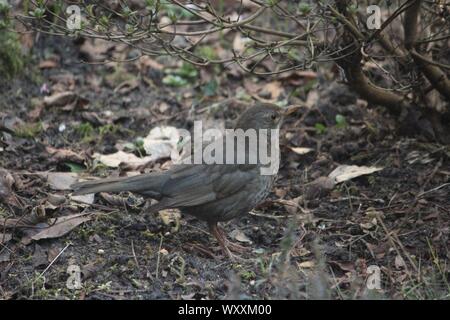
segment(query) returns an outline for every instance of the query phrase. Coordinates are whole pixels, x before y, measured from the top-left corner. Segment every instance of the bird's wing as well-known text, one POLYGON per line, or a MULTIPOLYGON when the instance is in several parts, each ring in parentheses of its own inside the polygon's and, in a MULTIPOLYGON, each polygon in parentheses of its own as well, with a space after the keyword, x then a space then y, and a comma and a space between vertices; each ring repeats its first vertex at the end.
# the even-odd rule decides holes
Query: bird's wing
POLYGON ((240 191, 255 178, 254 173, 256 166, 222 165, 181 165, 171 169, 170 179, 162 186, 163 203, 165 207, 185 207, 196 206, 227 197, 240 191))

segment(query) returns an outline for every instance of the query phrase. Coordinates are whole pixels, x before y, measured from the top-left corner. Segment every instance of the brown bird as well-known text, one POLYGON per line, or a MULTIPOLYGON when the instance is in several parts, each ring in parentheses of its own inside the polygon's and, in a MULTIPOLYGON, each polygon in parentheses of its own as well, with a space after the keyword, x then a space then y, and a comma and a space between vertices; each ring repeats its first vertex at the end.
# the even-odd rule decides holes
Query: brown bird
MULTIPOLYGON (((154 172, 130 177, 112 178, 76 183, 71 186, 75 195, 100 192, 113 192, 130 191, 141 195, 145 197, 158 200, 158 203, 150 207, 150 213, 169 208, 178 208, 184 213, 192 215, 207 222, 211 233, 218 241, 223 250, 231 258, 235 257, 230 250, 241 252, 246 248, 229 241, 219 226, 217 222, 226 221, 247 213, 268 196, 277 174, 267 175, 262 175, 260 170, 263 164, 248 164, 248 156, 256 150, 246 145, 245 152, 247 162, 243 164, 179 164, 164 172, 154 172)), ((284 115, 291 113, 271 104, 257 104, 244 112, 238 119, 234 129, 257 129, 276 129, 280 127, 284 115)), ((270 138, 267 149, 271 151, 270 138)))

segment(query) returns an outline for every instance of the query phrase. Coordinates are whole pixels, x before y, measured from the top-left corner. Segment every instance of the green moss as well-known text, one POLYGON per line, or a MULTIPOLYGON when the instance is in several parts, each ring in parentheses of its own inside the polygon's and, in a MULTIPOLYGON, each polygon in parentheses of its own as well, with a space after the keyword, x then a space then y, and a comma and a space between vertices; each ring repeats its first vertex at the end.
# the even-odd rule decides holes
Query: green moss
POLYGON ((22 125, 15 129, 14 133, 19 137, 24 138, 33 138, 43 131, 43 126, 41 122, 36 122, 38 123, 26 123, 22 125))
POLYGON ((90 123, 86 122, 84 122, 75 127, 75 131, 80 135, 83 141, 83 142, 87 142, 91 141, 95 139, 94 133, 95 131, 93 127, 90 123))
POLYGON ((244 270, 240 272, 240 275, 241 279, 248 281, 252 280, 256 278, 256 275, 254 271, 248 270, 244 270))
POLYGON ((118 126, 114 124, 107 124, 102 126, 98 128, 100 136, 103 136, 107 134, 113 134, 117 133, 120 129, 120 126, 118 126))

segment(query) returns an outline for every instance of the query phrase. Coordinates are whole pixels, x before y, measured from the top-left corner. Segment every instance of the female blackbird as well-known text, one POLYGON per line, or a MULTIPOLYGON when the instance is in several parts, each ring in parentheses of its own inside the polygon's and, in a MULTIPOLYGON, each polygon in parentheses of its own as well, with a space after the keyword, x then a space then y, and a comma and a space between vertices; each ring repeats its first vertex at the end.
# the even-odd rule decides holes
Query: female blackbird
MULTIPOLYGON (((269 194, 277 174, 263 175, 260 169, 268 165, 257 161, 257 163, 231 164, 183 164, 175 165, 169 170, 162 172, 154 172, 130 177, 112 178, 76 183, 71 186, 77 195, 90 193, 131 191, 148 198, 157 199, 158 203, 150 207, 150 211, 154 212, 168 208, 177 208, 184 212, 207 222, 211 233, 215 237, 226 254, 233 259, 233 255, 230 250, 240 252, 245 248, 229 241, 219 227, 217 222, 226 221, 247 213, 265 198, 269 194)), ((284 115, 290 113, 290 111, 285 112, 274 104, 261 103, 247 109, 238 119, 234 129, 241 129, 245 131, 254 128, 257 132, 261 129, 279 129, 284 115)), ((244 149, 247 161, 250 153, 259 149, 246 145, 244 149)), ((272 150, 270 136, 267 142, 267 150, 272 150)), ((278 161, 278 139, 276 139, 276 149, 278 161)), ((226 145, 224 145, 224 154, 226 154, 226 145)), ((232 147, 236 150, 236 144, 232 147)), ((272 159, 276 155, 270 155, 272 159)))

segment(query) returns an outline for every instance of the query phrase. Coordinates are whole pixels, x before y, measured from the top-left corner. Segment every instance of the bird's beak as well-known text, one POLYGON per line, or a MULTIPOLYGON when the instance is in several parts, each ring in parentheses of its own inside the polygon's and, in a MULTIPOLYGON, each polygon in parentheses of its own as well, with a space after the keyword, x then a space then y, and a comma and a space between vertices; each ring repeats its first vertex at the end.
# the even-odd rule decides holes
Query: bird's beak
POLYGON ((283 117, 284 117, 288 116, 292 114, 301 108, 300 107, 299 105, 292 105, 287 107, 286 107, 283 113, 283 117))

